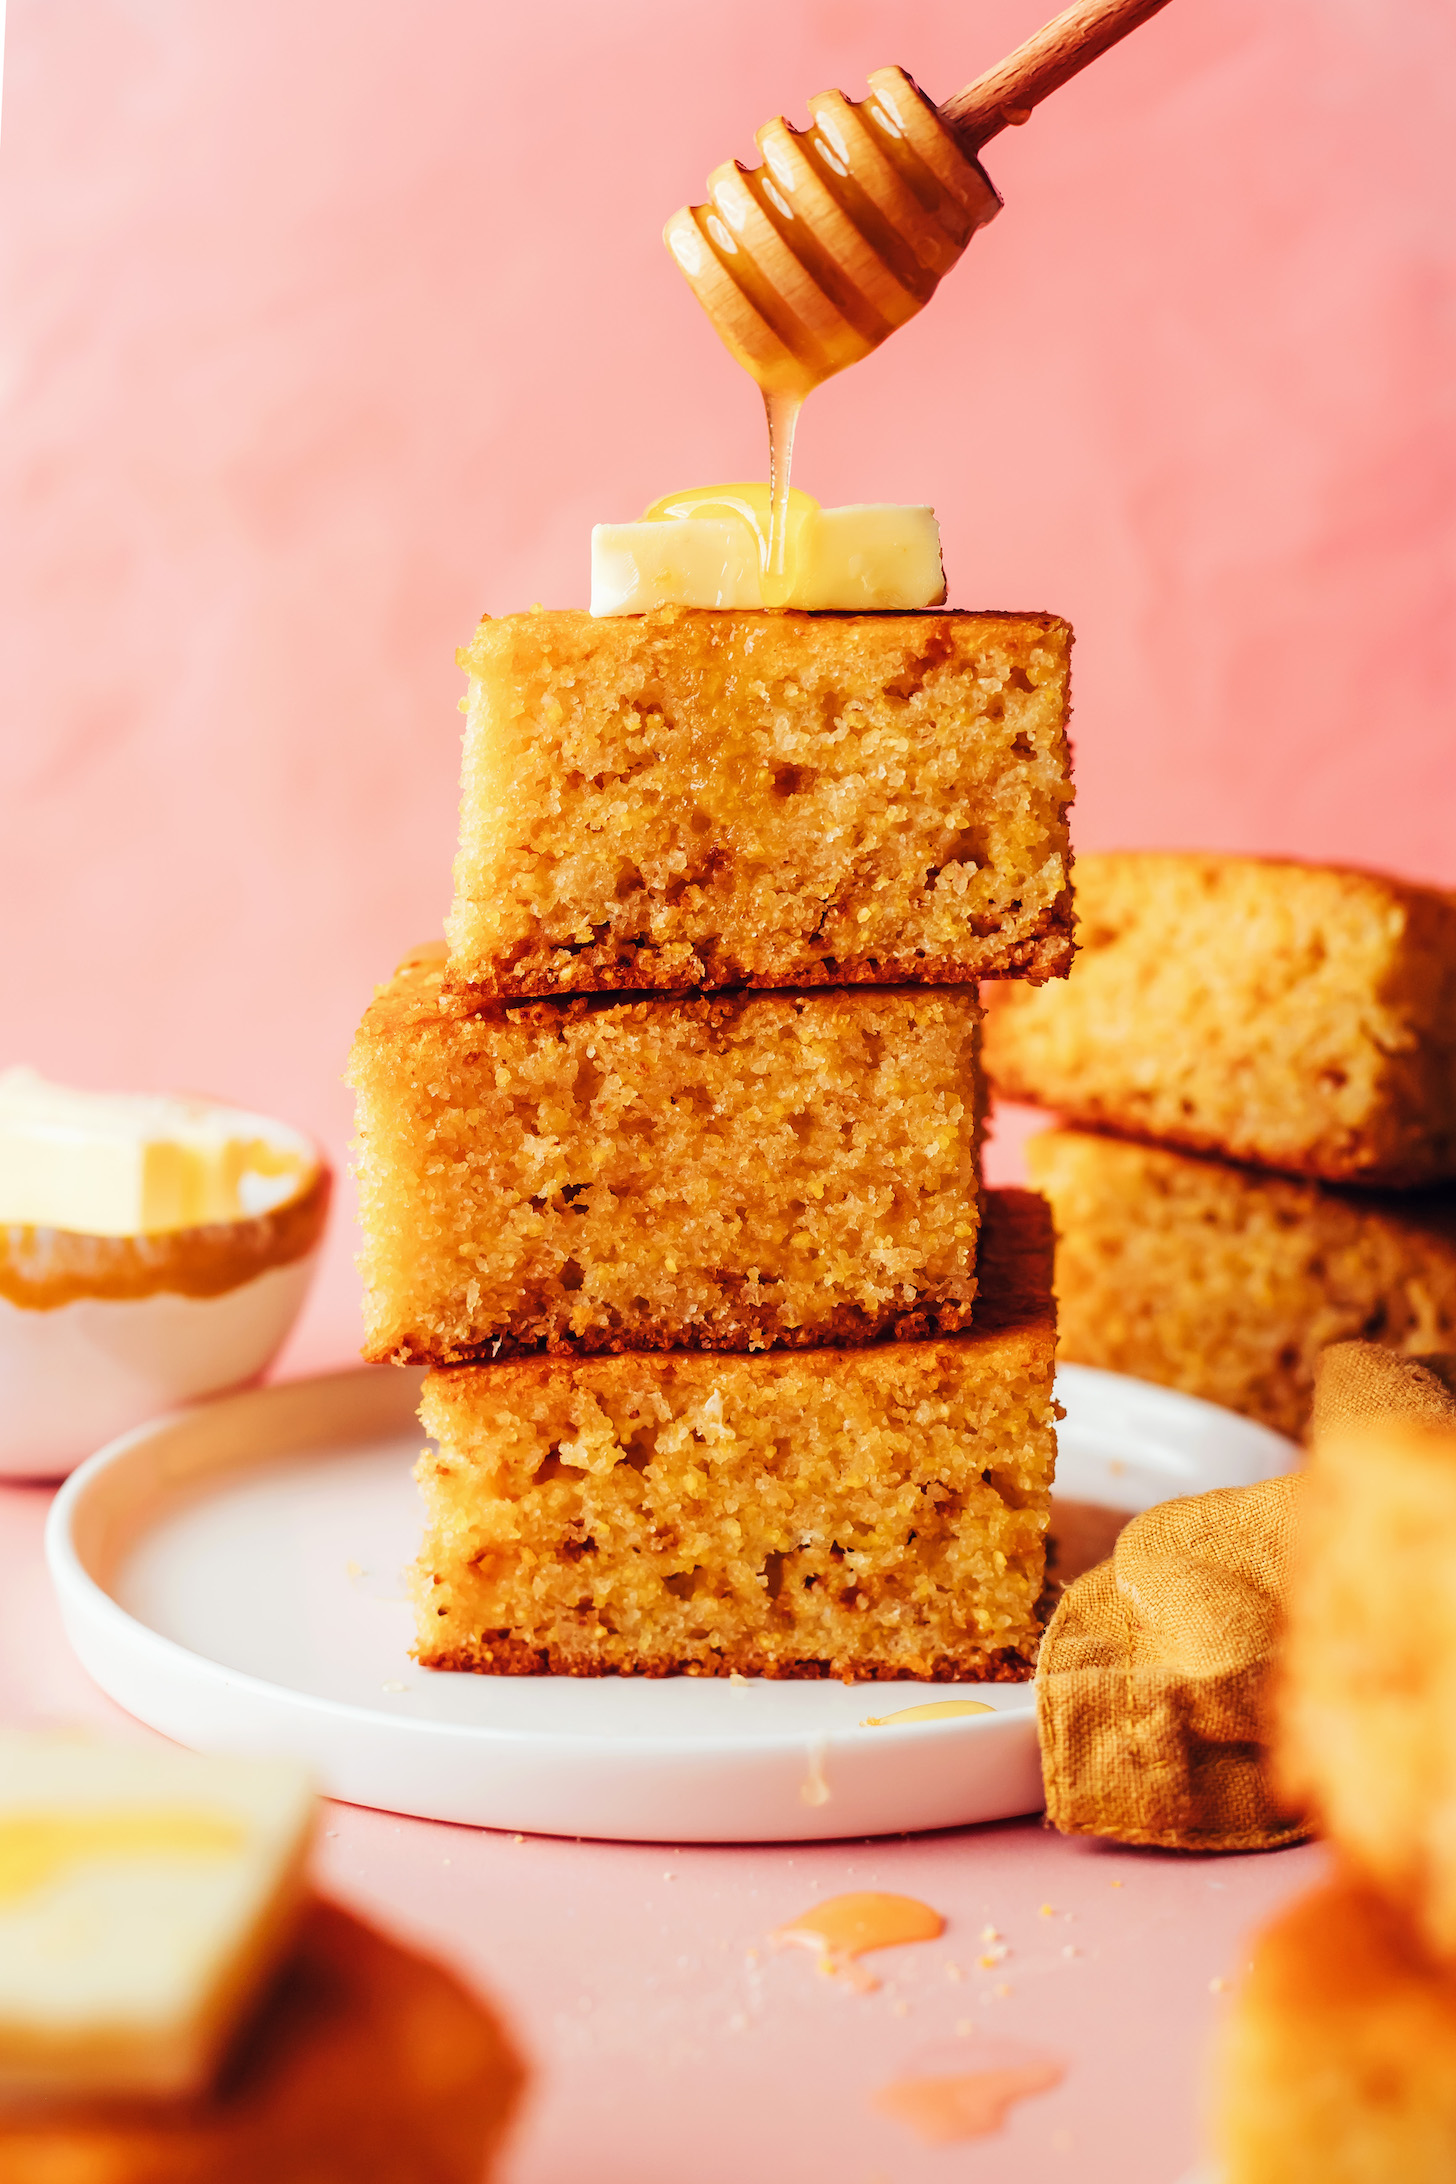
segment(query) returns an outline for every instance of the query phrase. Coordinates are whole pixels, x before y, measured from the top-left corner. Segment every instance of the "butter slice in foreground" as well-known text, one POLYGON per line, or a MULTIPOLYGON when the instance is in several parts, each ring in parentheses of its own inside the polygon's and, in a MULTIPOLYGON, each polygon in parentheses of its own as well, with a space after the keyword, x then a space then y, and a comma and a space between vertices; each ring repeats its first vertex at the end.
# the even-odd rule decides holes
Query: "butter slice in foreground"
POLYGON ((0 1224, 49 1227, 93 1235, 136 1235, 257 1217, 295 1196, 318 1165, 307 1139, 266 1118, 199 1099, 80 1091, 49 1083, 30 1069, 15 1068, 0 1074, 0 1224))
POLYGON ((0 2098, 180 2097, 205 2090, 246 2012, 290 1945, 302 1899, 314 1810, 312 1786, 294 1763, 205 1758, 163 1747, 115 1748, 77 1738, 0 1731, 0 2098))
POLYGON ((792 493, 785 570, 779 581, 766 580, 768 488, 762 484, 705 489, 659 501, 638 523, 596 525, 592 534, 591 614, 598 617, 635 614, 666 606, 759 610, 767 604, 803 610, 863 612, 928 608, 943 603, 946 595, 938 525, 931 507, 864 503, 825 509, 801 492, 792 493))

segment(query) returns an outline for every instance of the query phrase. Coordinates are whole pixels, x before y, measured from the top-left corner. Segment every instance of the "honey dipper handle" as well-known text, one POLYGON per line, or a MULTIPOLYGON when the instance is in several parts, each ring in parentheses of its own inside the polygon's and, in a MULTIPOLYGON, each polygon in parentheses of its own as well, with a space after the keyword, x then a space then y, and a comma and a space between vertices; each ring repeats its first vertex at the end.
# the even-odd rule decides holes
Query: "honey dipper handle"
POLYGON ((1167 0, 1078 0, 994 68, 950 98, 938 111, 973 154, 1009 124, 1022 123, 1042 100, 1167 4, 1167 0))

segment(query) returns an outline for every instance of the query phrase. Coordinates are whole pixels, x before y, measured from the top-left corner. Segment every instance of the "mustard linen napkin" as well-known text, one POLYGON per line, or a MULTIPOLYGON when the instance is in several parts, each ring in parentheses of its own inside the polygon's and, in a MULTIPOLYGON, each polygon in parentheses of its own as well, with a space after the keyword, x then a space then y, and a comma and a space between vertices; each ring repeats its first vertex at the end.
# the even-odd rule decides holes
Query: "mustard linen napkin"
POLYGON ((1202 1851, 1246 1851, 1281 1847, 1306 1837, 1310 1825, 1279 1809, 1265 1771, 1269 1673, 1279 1644, 1299 1481, 1287 1478, 1167 1502, 1131 1519, 1110 1558, 1071 1584, 1046 1629, 1037 1674, 1037 1708, 1048 1819, 1062 1832, 1097 1835, 1132 1844, 1202 1851))

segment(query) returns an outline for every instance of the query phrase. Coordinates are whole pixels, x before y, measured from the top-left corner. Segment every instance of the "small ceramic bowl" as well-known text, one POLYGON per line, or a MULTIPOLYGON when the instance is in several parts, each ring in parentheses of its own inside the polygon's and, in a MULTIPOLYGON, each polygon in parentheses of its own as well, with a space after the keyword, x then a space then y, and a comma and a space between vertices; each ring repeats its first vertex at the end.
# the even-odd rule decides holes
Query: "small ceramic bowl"
POLYGON ((288 1197, 252 1218, 132 1236, 89 1235, 51 1227, 0 1226, 0 1479, 60 1478, 111 1438, 176 1405, 246 1384, 261 1375, 289 1332, 307 1293, 328 1212, 332 1178, 316 1147, 299 1133, 267 1117, 237 1116, 248 1132, 299 1163, 299 1184, 288 1197))

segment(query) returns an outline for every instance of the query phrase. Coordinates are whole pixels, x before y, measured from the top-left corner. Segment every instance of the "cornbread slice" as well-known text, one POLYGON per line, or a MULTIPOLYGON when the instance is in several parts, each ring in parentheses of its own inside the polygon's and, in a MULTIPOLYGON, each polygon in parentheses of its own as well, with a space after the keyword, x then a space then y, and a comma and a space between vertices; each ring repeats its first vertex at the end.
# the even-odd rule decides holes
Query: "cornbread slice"
POLYGON ((204 2092, 293 1940, 304 1892, 304 1870, 316 1815, 313 1789, 304 1770, 293 1762, 204 1757, 172 1747, 112 1747, 78 1736, 0 1730, 0 2106, 10 2099, 185 2098, 204 2092))
POLYGON ((494 1004, 471 1016, 441 1005, 439 952, 423 952, 382 989, 361 1027, 350 1075, 357 1089, 368 1357, 443 1364, 544 1349, 750 1348, 852 1341, 961 1328, 971 1319, 979 1212, 978 1009, 973 989, 855 990, 494 1004))
POLYGON ((440 1447, 419 1462, 429 1526, 415 1574, 419 1659, 428 1666, 499 1673, 751 1674, 778 1677, 1013 1679, 1030 1674, 1040 1631, 1036 1617, 1055 1452, 1050 1231, 1042 1203, 1026 1192, 989 1194, 976 1325, 960 1335, 858 1349, 730 1355, 680 1352, 566 1360, 547 1358, 437 1371, 427 1378, 421 1416, 440 1447))
POLYGON ((451 989, 476 997, 619 989, 968 981, 983 976, 1059 976, 1070 962, 1068 680, 1069 628, 1052 616, 938 612, 856 615, 665 610, 619 620, 548 611, 483 621, 460 659, 470 678, 454 903, 448 922, 451 989))
POLYGON ((1078 961, 1067 986, 1039 993, 1003 987, 990 994, 985 1063, 999 1094, 1057 1108, 1067 1119, 1328 1181, 1415 1186, 1456 1175, 1456 896, 1357 871, 1207 854, 1122 853, 1078 859, 1078 961))
POLYGON ((1298 1439, 1306 1427, 1318 1355, 1330 1343, 1359 1335, 1411 1354, 1456 1344, 1456 1191, 1396 1195, 1337 1189, 1105 1136, 1054 1128, 1027 1140, 1028 1180, 1050 1200, 1057 1233, 1056 1272, 1062 1356, 1204 1396, 1298 1439))
POLYGON ((1456 1966, 1456 1405, 1435 1375, 1423 1374, 1431 1406, 1426 1415, 1380 1416, 1325 1424, 1316 1408, 1298 1554, 1292 1575, 1276 1751, 1279 1775, 1287 1797, 1312 1814, 1363 1877, 1402 1907, 1432 1954, 1456 1966))
POLYGON ((1297 1901, 1256 1938, 1252 1964, 1221 2036, 1215 2082, 1215 2128, 1224 2184, 1449 2184, 1456 2171, 1456 1974, 1428 1960, 1400 1913, 1358 1883, 1342 1877, 1297 1901))
POLYGON ((375 1931, 338 1905, 315 1900, 307 1906, 297 1947, 219 2086, 202 2099, 187 2102, 44 2106, 27 2103, 0 2108, 0 2176, 6 2184, 488 2184, 521 2095, 525 2071, 495 2013, 442 1966, 375 1931))

